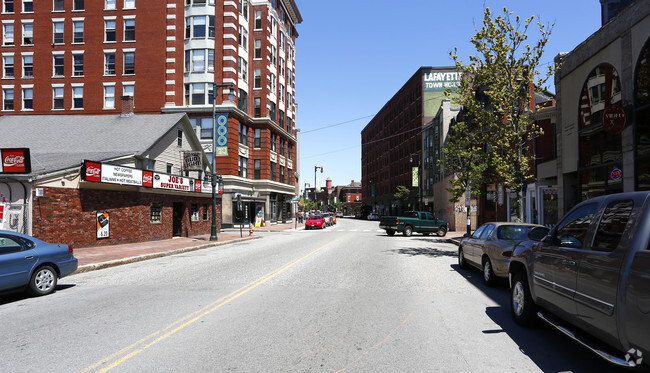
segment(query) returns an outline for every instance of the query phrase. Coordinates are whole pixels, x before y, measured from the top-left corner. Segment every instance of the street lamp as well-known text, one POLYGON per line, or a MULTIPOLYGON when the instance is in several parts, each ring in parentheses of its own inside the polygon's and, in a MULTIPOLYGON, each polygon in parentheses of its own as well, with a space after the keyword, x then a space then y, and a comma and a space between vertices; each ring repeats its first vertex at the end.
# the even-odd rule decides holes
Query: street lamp
POLYGON ((213 122, 212 145, 212 171, 211 175, 212 197, 212 221, 210 241, 217 241, 218 239, 217 235, 216 214, 216 190, 217 180, 215 160, 216 160, 216 136, 217 132, 216 109, 216 100, 218 89, 227 87, 229 90, 229 100, 232 101, 234 100, 233 84, 219 84, 213 83, 213 93, 212 97, 213 105, 213 122))
POLYGON ((317 202, 316 180, 316 173, 319 168, 321 172, 322 175, 323 171, 323 167, 315 166, 315 171, 314 188, 314 197, 315 207, 317 202))

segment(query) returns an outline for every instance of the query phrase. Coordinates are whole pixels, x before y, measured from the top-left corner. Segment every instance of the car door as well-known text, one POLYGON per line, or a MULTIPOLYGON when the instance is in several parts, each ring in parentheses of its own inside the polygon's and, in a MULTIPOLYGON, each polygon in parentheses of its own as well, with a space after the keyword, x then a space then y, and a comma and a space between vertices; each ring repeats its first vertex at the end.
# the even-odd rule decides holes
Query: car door
POLYGON ((571 211, 558 223, 556 227, 535 250, 535 266, 533 276, 537 297, 540 302, 566 318, 574 318, 576 314, 576 307, 574 297, 576 292, 578 269, 588 237, 589 228, 593 220, 599 204, 594 202, 579 205, 571 211))
POLYGON ((423 213, 425 219, 424 222, 425 226, 423 228, 423 232, 437 232, 437 223, 435 218, 432 213, 426 212, 428 213, 423 213))
POLYGON ((486 224, 478 228, 472 235, 472 236, 464 240, 463 241, 463 249, 464 255, 466 260, 477 266, 481 265, 480 255, 481 247, 480 249, 481 241, 481 236, 486 229, 488 225, 486 224))
POLYGON ((37 260, 35 251, 27 247, 23 241, 14 236, 6 234, 0 234, 0 291, 11 289, 27 285, 31 271, 37 260))
MULTIPOLYGON (((593 334, 610 343, 615 343, 618 339, 615 308, 622 264, 628 247, 619 247, 627 242, 623 237, 635 204, 634 199, 622 199, 609 202, 605 207, 597 226, 594 237, 591 243, 586 245, 579 266, 575 298, 579 322, 588 327, 593 334)), ((636 201, 637 210, 640 203, 636 201)))

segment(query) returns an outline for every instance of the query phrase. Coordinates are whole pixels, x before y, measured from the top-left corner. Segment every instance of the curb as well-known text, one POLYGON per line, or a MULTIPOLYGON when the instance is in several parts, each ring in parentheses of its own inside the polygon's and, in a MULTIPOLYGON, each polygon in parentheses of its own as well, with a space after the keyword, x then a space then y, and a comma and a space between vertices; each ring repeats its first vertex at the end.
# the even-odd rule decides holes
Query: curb
POLYGON ((88 264, 80 267, 73 273, 71 275, 94 271, 97 270, 136 262, 178 254, 195 251, 212 247, 220 246, 233 243, 262 238, 258 236, 247 236, 249 237, 237 238, 229 241, 212 243, 178 249, 167 251, 136 256, 92 264, 88 264))

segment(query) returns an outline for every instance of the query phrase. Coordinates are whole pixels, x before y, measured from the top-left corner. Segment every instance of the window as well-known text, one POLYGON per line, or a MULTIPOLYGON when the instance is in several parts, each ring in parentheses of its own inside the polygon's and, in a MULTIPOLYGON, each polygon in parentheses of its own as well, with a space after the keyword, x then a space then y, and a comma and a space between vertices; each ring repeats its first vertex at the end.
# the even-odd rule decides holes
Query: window
POLYGON ((270 171, 270 180, 275 181, 276 181, 276 174, 277 164, 273 162, 271 162, 270 171))
POLYGON ((271 63, 274 67, 277 63, 277 50, 276 46, 272 45, 271 44, 270 59, 271 63))
POLYGON ((166 173, 171 174, 173 171, 173 164, 169 163, 167 163, 166 166, 166 173))
POLYGON ((190 97, 191 101, 188 105, 202 105, 206 103, 205 96, 206 91, 204 83, 196 83, 194 84, 189 84, 190 92, 190 97))
POLYGON ((195 38, 205 38, 206 34, 206 21, 205 17, 201 16, 202 17, 192 17, 193 21, 193 27, 192 31, 193 31, 192 37, 195 38))
POLYGON ((256 159, 255 161, 254 159, 254 179, 261 179, 261 161, 260 159, 256 159))
POLYGON ((208 220, 208 216, 209 206, 208 204, 203 204, 202 215, 203 222, 208 220))
POLYGON ((260 148, 261 146, 261 129, 257 128, 255 128, 254 131, 254 148, 260 148))
POLYGON ((241 89, 239 89, 238 100, 238 108, 243 111, 243 112, 248 113, 247 109, 248 109, 247 105, 248 103, 247 92, 241 89))
POLYGON ((269 113, 270 119, 274 122, 276 122, 276 105, 274 102, 270 102, 270 106, 269 113))
POLYGON ((127 75, 131 75, 135 74, 135 53, 133 52, 124 52, 124 74, 127 75))
POLYGON ((151 204, 150 213, 150 223, 155 224, 161 224, 162 222, 162 203, 158 202, 156 202, 151 204))
POLYGON ((261 69, 257 68, 255 69, 254 70, 254 84, 253 88, 261 88, 261 69))
POLYGON ((115 42, 116 40, 116 21, 113 19, 109 19, 104 21, 105 25, 105 42, 115 42))
POLYGON ((205 54, 206 50, 202 49, 198 50, 192 50, 192 56, 191 71, 196 72, 205 72, 205 54))
POLYGON ((286 182, 285 181, 285 168, 281 166, 280 167, 280 180, 278 180, 282 183, 286 182))
POLYGON ((6 78, 13 78, 14 76, 14 56, 12 55, 5 55, 7 56, 3 56, 3 77, 6 78))
POLYGON ((115 52, 105 52, 104 56, 105 66, 104 71, 104 75, 115 75, 116 73, 115 58, 115 52))
POLYGON ((33 13, 33 0, 23 0, 23 12, 28 13, 33 13))
POLYGON ((83 109, 83 87, 79 86, 78 87, 74 87, 72 88, 73 94, 73 103, 72 108, 75 109, 83 109))
POLYGON ((239 78, 245 81, 247 81, 247 70, 248 66, 247 65, 247 61, 241 57, 239 57, 239 66, 238 64, 239 70, 239 78))
POLYGON ((3 110, 8 111, 14 110, 14 89, 12 88, 3 88, 3 110))
POLYGON ((133 108, 134 106, 135 108, 134 93, 134 82, 123 82, 123 96, 128 96, 132 97, 133 108))
POLYGON ((209 27, 208 34, 209 32, 209 37, 214 38, 215 36, 215 18, 214 16, 210 16, 208 17, 209 21, 209 27))
POLYGON ((276 94, 276 75, 272 73, 270 75, 270 90, 272 94, 276 94))
POLYGON ((248 126, 245 125, 241 123, 239 123, 239 143, 243 145, 248 146, 248 126))
POLYGON ((84 10, 84 0, 73 0, 73 10, 80 11, 80 10, 84 10))
POLYGON ((4 0, 3 3, 3 13, 13 13, 14 11, 14 0, 4 0))
POLYGON ((64 11, 64 0, 53 0, 53 11, 64 11))
POLYGON ((29 22, 25 22, 27 23, 23 23, 23 45, 33 45, 33 23, 29 22))
POLYGON ((56 77, 63 77, 64 75, 64 55, 62 54, 57 54, 53 56, 53 76, 56 77))
POLYGON ((288 143, 287 159, 288 158, 290 160, 292 159, 293 147, 292 143, 288 143))
POLYGON ((277 136, 275 133, 271 133, 270 142, 270 150, 274 152, 278 151, 277 150, 277 136))
POLYGON ((214 72, 215 58, 214 51, 215 53, 214 49, 208 49, 208 72, 214 72))
POLYGON ((248 36, 248 31, 241 25, 240 24, 239 31, 239 45, 242 49, 247 50, 248 36))
POLYGON ((261 59, 262 57, 262 46, 261 39, 255 39, 254 42, 254 59, 261 59))
POLYGON ((254 29, 257 30, 261 30, 262 28, 262 11, 260 10, 256 10, 255 12, 254 29))
POLYGON ((285 94, 285 86, 283 84, 279 84, 279 102, 284 102, 285 94))
POLYGON ((285 154, 285 150, 286 140, 284 138, 280 138, 280 147, 279 152, 281 156, 284 156, 285 154))
POLYGON ((23 88, 23 110, 34 110, 34 89, 32 88, 23 88))
POLYGON ((257 97, 255 97, 254 100, 254 117, 258 118, 261 117, 261 98, 257 97))
POLYGON ((3 45, 7 46, 11 46, 14 45, 14 27, 13 23, 3 23, 3 45))
POLYGON ((135 0, 124 0, 124 9, 135 9, 136 5, 135 4, 135 0))
POLYGON ((23 77, 26 78, 32 78, 33 76, 33 56, 34 55, 30 54, 28 55, 24 55, 22 56, 23 62, 23 77))
POLYGON ((182 147, 183 131, 179 129, 177 131, 177 145, 178 147, 182 147))
POLYGON ((287 85, 290 86, 292 85, 292 71, 289 69, 287 69, 287 85))
POLYGON ((285 76, 285 60, 283 57, 279 57, 279 67, 278 65, 279 75, 281 76, 285 76))
POLYGON ((135 41, 135 19, 125 19, 124 22, 124 41, 135 41))
POLYGON ((53 43, 56 44, 63 44, 64 42, 64 23, 62 22, 53 22, 53 43))
POLYGON ((56 86, 58 87, 53 87, 53 109, 59 110, 64 108, 64 100, 63 98, 64 94, 64 90, 63 86, 56 86))
POLYGON ((213 135, 213 124, 214 126, 213 118, 199 118, 199 124, 201 128, 201 138, 204 139, 212 139, 213 135))
POLYGON ((199 221, 199 209, 198 204, 191 204, 191 215, 190 217, 191 221, 199 221))
POLYGON ((248 9, 249 3, 248 5, 248 0, 239 0, 239 11, 241 16, 247 20, 248 20, 248 9))
POLYGON ((74 54, 73 55, 73 76, 83 76, 84 74, 84 57, 83 53, 76 53, 74 54))
POLYGON ((104 109, 114 109, 115 107, 115 86, 113 85, 107 85, 105 86, 104 87, 104 109))
POLYGON ((105 0, 105 10, 116 10, 116 0, 105 0))
POLYGON ((240 156, 239 159, 239 163, 238 174, 240 177, 247 178, 248 176, 248 159, 244 157, 240 156))
POLYGON ((73 43, 83 43, 84 41, 84 21, 74 21, 73 24, 73 43))
POLYGON ((587 231, 597 207, 596 203, 592 203, 584 205, 574 210, 559 223, 555 236, 557 245, 567 247, 580 248, 583 246, 587 231))
POLYGON ((624 200, 610 203, 605 210, 600 221, 593 244, 593 249, 601 251, 612 251, 616 249, 622 236, 632 211, 634 205, 632 200, 624 200))

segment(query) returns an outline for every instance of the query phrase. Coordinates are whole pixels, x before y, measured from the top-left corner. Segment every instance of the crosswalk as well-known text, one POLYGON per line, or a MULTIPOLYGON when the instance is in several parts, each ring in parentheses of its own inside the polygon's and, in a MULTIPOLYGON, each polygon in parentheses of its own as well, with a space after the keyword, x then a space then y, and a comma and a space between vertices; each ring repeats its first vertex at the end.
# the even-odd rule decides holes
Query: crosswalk
MULTIPOLYGON (((369 229, 338 229, 329 227, 329 228, 324 229, 320 230, 320 231, 339 232, 371 232, 380 233, 384 233, 386 232, 382 229, 375 229, 377 230, 369 229)), ((319 230, 320 229, 315 229, 305 230, 299 230, 299 231, 304 232, 319 231, 319 230)))

